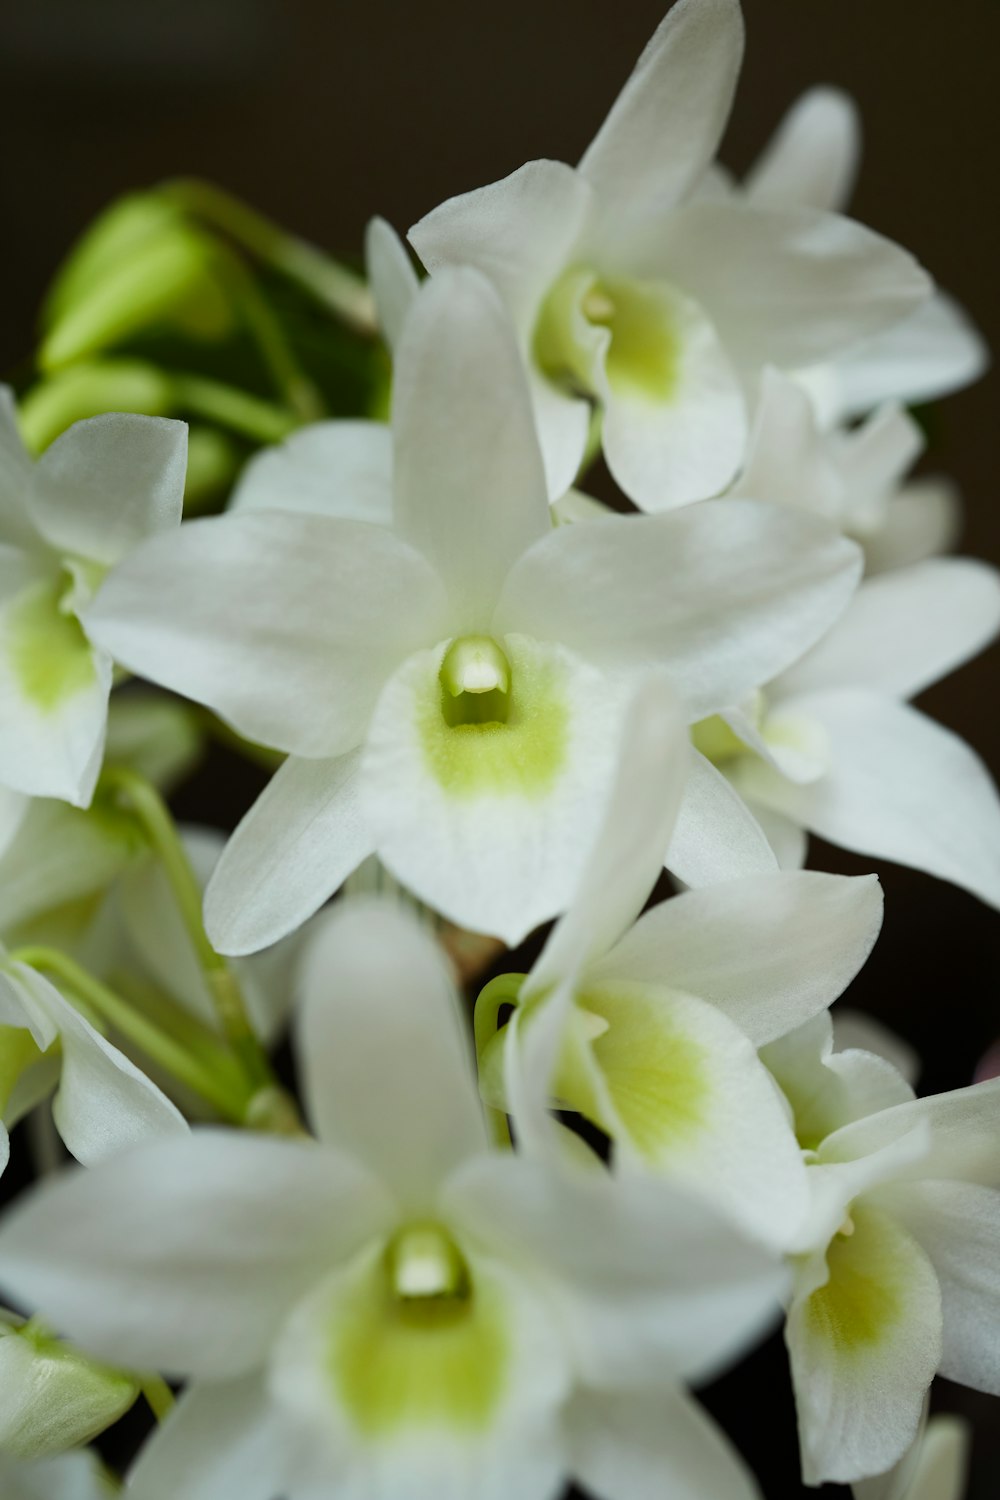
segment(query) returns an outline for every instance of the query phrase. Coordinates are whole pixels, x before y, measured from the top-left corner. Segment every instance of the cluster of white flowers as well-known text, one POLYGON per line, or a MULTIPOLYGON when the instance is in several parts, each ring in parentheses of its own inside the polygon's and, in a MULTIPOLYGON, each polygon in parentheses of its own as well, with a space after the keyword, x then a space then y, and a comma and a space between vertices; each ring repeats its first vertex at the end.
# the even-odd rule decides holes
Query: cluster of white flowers
POLYGON ((883 920, 879 879, 804 871, 808 834, 951 881, 1000 909, 1000 798, 974 751, 907 701, 986 646, 1000 628, 1000 575, 979 561, 949 557, 957 502, 945 480, 907 478, 923 439, 905 404, 942 395, 977 376, 986 356, 964 316, 905 251, 843 215, 859 149, 853 105, 831 89, 805 95, 742 184, 715 162, 741 60, 738 0, 677 0, 576 168, 545 159, 434 209, 408 235, 426 278, 385 220, 368 227, 367 272, 392 365, 391 420, 319 420, 250 459, 223 514, 182 522, 187 428, 171 418, 108 413, 75 423, 33 462, 9 395, 0 409, 0 1111, 5 1128, 30 1114, 41 1177, 0 1223, 0 1489, 5 1500, 97 1500, 119 1486, 87 1444, 143 1395, 159 1419, 123 1484, 131 1500, 550 1500, 574 1480, 598 1500, 750 1500, 754 1477, 689 1392, 784 1321, 805 1482, 854 1484, 857 1500, 959 1500, 963 1430, 925 1417, 934 1374, 1000 1395, 1000 1080, 917 1099, 904 1053, 876 1033, 840 1047, 830 1009, 864 963, 883 920), (231 837, 175 826, 164 798, 193 760, 206 722, 278 769, 231 837), (555 917, 532 970, 482 981, 490 961, 555 917), (574 488, 600 450, 632 510, 616 513, 574 488), (268 1048, 290 1020, 301 1108, 276 1075, 268 1048), (481 980, 468 1025, 455 959, 481 980), (678 892, 643 910, 665 867, 678 892), (80 1166, 59 1172, 52 1125, 80 1166))

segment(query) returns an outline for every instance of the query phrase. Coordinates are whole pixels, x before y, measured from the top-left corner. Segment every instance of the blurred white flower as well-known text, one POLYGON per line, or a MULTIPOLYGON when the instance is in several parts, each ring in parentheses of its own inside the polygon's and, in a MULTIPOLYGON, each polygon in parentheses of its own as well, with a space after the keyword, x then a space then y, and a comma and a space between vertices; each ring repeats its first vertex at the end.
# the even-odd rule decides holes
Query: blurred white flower
POLYGON ((501 182, 446 201, 410 230, 411 243, 432 274, 447 266, 474 265, 492 278, 510 309, 529 370, 552 500, 570 488, 584 454, 591 399, 603 407, 603 448, 609 467, 624 492, 643 509, 660 510, 719 494, 742 464, 747 436, 746 398, 765 364, 790 370, 830 359, 904 318, 930 295, 931 282, 904 251, 852 221, 811 205, 773 206, 751 197, 705 191, 703 183, 728 117, 742 53, 743 31, 738 0, 679 0, 659 27, 576 170, 556 161, 532 161, 501 182))
POLYGON ((996 1252, 1000 1223, 1000 1173, 996 1145, 1000 1116, 1000 1079, 919 1100, 889 1062, 863 1051, 833 1052, 830 1019, 823 1014, 761 1053, 792 1106, 800 1143, 807 1155, 812 1207, 793 1256, 794 1283, 786 1330, 798 1411, 803 1473, 806 1483, 851 1482, 882 1473, 902 1457, 918 1433, 926 1392, 936 1371, 979 1390, 1000 1394, 1000 1290, 996 1252))
POLYGON ((129 1480, 135 1500, 314 1500, 319 1495, 440 1500, 548 1500, 571 1474, 612 1500, 664 1481, 717 1500, 750 1500, 755 1488, 724 1440, 683 1393, 680 1381, 703 1378, 759 1331, 782 1284, 770 1257, 751 1247, 709 1208, 655 1180, 570 1171, 550 1159, 490 1151, 446 961, 424 931, 398 909, 348 902, 330 920, 306 964, 299 1050, 305 1098, 320 1143, 209 1131, 143 1148, 39 1190, 9 1216, 0 1232, 4 1284, 58 1322, 95 1355, 195 1379, 173 1416, 154 1435, 129 1480))
POLYGON ((856 852, 914 867, 968 889, 991 905, 1000 906, 1000 797, 985 765, 964 741, 906 703, 993 641, 1000 626, 1000 574, 976 560, 937 558, 866 580, 832 631, 743 707, 695 730, 694 742, 714 759, 767 825, 783 863, 800 863, 804 855, 803 829, 856 852))
MULTIPOLYGON (((884 332, 859 343, 835 359, 797 371, 795 376, 810 392, 825 425, 864 414, 888 400, 911 404, 937 399, 977 379, 990 362, 986 346, 962 309, 948 296, 938 290, 915 311, 884 332)), ((810 208, 838 213, 846 211, 857 173, 861 148, 860 122, 854 101, 838 90, 822 87, 809 90, 792 107, 742 184, 742 195, 752 203, 771 208, 810 208)), ((714 180, 714 191, 727 183, 714 180)))
MULTIPOLYGON (((0 390, 0 784, 18 793, 63 799, 83 808, 89 803, 101 764, 112 672, 112 659, 91 640, 81 617, 106 571, 144 537, 176 527, 181 519, 186 460, 186 426, 181 422, 130 414, 108 414, 74 424, 34 464, 19 435, 11 392, 0 390)), ((0 848, 5 838, 0 814, 0 848)))
POLYGON ((960 520, 960 503, 956 487, 944 477, 927 477, 904 483, 906 474, 924 446, 918 424, 896 403, 885 403, 861 425, 851 428, 823 428, 808 394, 798 382, 769 368, 764 373, 744 471, 728 493, 801 507, 826 517, 864 547, 868 575, 913 563, 946 551, 956 538, 960 520))

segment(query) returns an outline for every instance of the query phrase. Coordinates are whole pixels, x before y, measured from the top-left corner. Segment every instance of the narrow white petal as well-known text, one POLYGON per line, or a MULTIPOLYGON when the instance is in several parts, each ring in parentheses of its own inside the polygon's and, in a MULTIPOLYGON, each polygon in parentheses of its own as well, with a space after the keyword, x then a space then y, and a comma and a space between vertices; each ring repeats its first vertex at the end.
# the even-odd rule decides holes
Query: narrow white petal
POLYGON ((663 854, 670 837, 685 786, 688 748, 683 717, 669 688, 660 677, 651 675, 638 689, 627 708, 621 735, 622 750, 614 786, 599 831, 586 861, 570 906, 556 925, 530 977, 530 992, 538 992, 576 972, 583 963, 604 953, 638 915, 663 868, 663 854))
POLYGON ((825 637, 776 681, 773 689, 783 696, 843 688, 869 688, 896 697, 911 698, 982 651, 1000 631, 1000 572, 984 563, 967 558, 935 558, 864 581, 842 617, 825 637))
POLYGON ((593 193, 584 177, 562 162, 543 160, 529 162, 502 180, 446 201, 410 229, 408 239, 432 274, 449 267, 470 266, 483 272, 494 283, 506 304, 522 339, 529 339, 540 302, 569 261, 592 203, 593 193))
POLYGON ((88 1167, 140 1143, 188 1132, 184 1117, 154 1083, 120 1051, 108 1042, 43 976, 17 963, 7 976, 24 988, 61 1038, 62 1056, 60 1083, 52 1106, 56 1126, 71 1154, 88 1167))
POLYGON ((978 379, 990 364, 988 347, 965 313, 950 297, 938 291, 908 316, 839 357, 833 372, 836 395, 830 419, 849 418, 863 414, 889 398, 911 406, 943 396, 978 379))
POLYGON ((507 723, 451 727, 441 711, 439 670, 444 647, 412 657, 390 681, 379 701, 361 762, 361 810, 381 859, 402 882, 433 907, 462 926, 499 935, 512 946, 567 905, 606 804, 619 750, 622 716, 633 681, 604 674, 560 647, 513 635, 498 635, 511 666, 511 710, 507 723))
POLYGON ((128 1500, 244 1500, 271 1500, 282 1491, 294 1464, 294 1449, 259 1372, 239 1379, 197 1384, 186 1391, 167 1421, 154 1430, 128 1474, 128 1500))
POLYGON ((752 372, 768 362, 789 369, 830 358, 906 316, 930 294, 931 281, 907 252, 849 219, 811 209, 756 208, 725 201, 704 200, 691 203, 676 216, 661 254, 660 271, 704 305, 732 357, 752 372))
POLYGON ((439 273, 421 289, 397 351, 393 392, 395 527, 432 562, 448 589, 456 633, 486 629, 506 574, 516 559, 551 527, 546 482, 526 376, 510 319, 492 286, 480 273, 467 269, 439 273))
POLYGON ((180 1139, 149 1144, 87 1170, 64 1174, 19 1202, 0 1228, 4 1289, 64 1331, 90 1353, 122 1366, 219 1379, 247 1372, 259 1364, 291 1307, 317 1282, 386 1225, 387 1204, 357 1163, 315 1143, 200 1129, 180 1139))
POLYGON ((380 330, 391 351, 397 346, 406 320, 417 294, 419 282, 412 260, 398 234, 384 218, 376 216, 367 225, 365 235, 365 261, 367 274, 375 300, 380 330))
POLYGON ((388 426, 374 421, 344 420, 321 422, 300 429, 278 446, 266 447, 254 455, 243 470, 229 504, 229 511, 276 510, 311 513, 390 526, 392 518, 392 440, 388 426))
POLYGON ((687 886, 705 886, 774 870, 777 862, 766 834, 748 804, 712 764, 692 747, 683 798, 665 858, 666 867, 687 886))
POLYGON ((852 1233, 836 1235, 827 1255, 828 1281, 792 1304, 786 1328, 798 1414, 803 1477, 809 1485, 829 1480, 848 1483, 891 1467, 905 1451, 918 1431, 925 1395, 941 1355, 941 1306, 937 1280, 930 1262, 913 1237, 890 1217, 866 1203, 851 1209, 852 1233))
POLYGON ((962 526, 962 500, 957 486, 949 479, 939 476, 930 476, 913 481, 888 500, 882 529, 865 539, 866 569, 869 575, 912 564, 949 552, 956 545, 962 526))
POLYGON ((443 951, 411 914, 392 904, 347 901, 317 926, 305 952, 300 981, 302 1007, 296 1035, 307 1108, 319 1137, 361 1158, 410 1213, 430 1212, 440 1180, 463 1159, 487 1148, 487 1138, 461 1006, 443 951))
POLYGON ((422 557, 384 527, 315 515, 259 512, 195 521, 138 549, 104 584, 86 616, 87 631, 124 666, 218 711, 247 737, 298 754, 329 757, 350 750, 360 741, 382 682, 409 651, 441 636, 444 602, 440 583, 422 557))
POLYGON ((922 1246, 932 1262, 941 1287, 944 1335, 941 1373, 955 1382, 1000 1396, 1000 1264, 996 1252, 1000 1227, 1000 1191, 977 1184, 940 1180, 909 1184, 891 1195, 892 1209, 922 1246))
POLYGON ((535 1266, 552 1303, 566 1318, 584 1380, 602 1389, 629 1388, 681 1377, 697 1382, 743 1351, 771 1319, 784 1277, 771 1255, 747 1241, 710 1205, 651 1177, 619 1177, 496 1154, 462 1168, 450 1184, 445 1198, 454 1221, 507 1257, 535 1266))
POLYGON ((844 1126, 822 1144, 823 1161, 850 1161, 886 1148, 917 1127, 928 1129, 929 1147, 904 1175, 913 1179, 953 1178, 995 1189, 1000 1188, 1000 1167, 995 1144, 1000 1123, 1000 1079, 993 1078, 959 1090, 904 1102, 844 1126))
POLYGON ((33 496, 33 513, 48 542, 63 552, 107 564, 116 562, 148 535, 172 530, 180 525, 187 460, 187 426, 180 421, 130 413, 106 413, 76 423, 54 441, 38 461, 33 496))
POLYGON ((987 769, 971 748, 955 735, 908 706, 873 693, 843 690, 787 700, 822 724, 830 739, 830 772, 810 784, 794 785, 759 763, 740 767, 739 788, 833 843, 855 851, 921 869, 973 892, 990 905, 1000 905, 1000 801, 987 769))
POLYGON ((587 400, 564 392, 531 364, 527 371, 544 464, 550 501, 555 502, 564 497, 576 478, 585 454, 591 418, 591 406, 587 400))
POLYGON ((205 918, 210 937, 220 951, 236 955, 258 951, 298 928, 342 883, 375 846, 359 807, 357 779, 360 755, 358 751, 335 760, 288 759, 234 831, 205 890, 205 918))
POLYGON ((721 500, 654 517, 611 517, 583 526, 562 526, 539 542, 512 569, 497 611, 496 627, 561 641, 600 665, 616 668, 656 663, 665 666, 693 721, 739 702, 801 654, 805 642, 817 639, 841 613, 856 586, 861 554, 826 523, 812 516, 748 500, 721 500))
POLYGON ((876 876, 848 877, 801 871, 764 874, 684 893, 651 909, 591 973, 593 978, 619 977, 637 982, 660 982, 709 1002, 728 1016, 759 1047, 777 1038, 832 1004, 862 967, 878 935, 882 919, 882 891, 876 876))
POLYGON ((800 870, 805 866, 808 854, 808 833, 793 820, 748 798, 747 804, 755 819, 763 831, 772 849, 780 869, 790 871, 800 870))
POLYGON ((743 52, 743 23, 737 0, 679 0, 660 24, 579 165, 579 171, 595 189, 599 210, 588 237, 588 248, 599 258, 627 266, 637 244, 648 245, 670 212, 713 159, 728 118, 743 52))
POLYGON ((829 1013, 824 1011, 763 1048, 760 1055, 782 1089, 793 1112, 798 1139, 805 1149, 815 1149, 847 1123, 913 1100, 913 1088, 889 1059, 856 1047, 834 1051, 834 1024, 829 1013))
POLYGON ((922 1062, 915 1048, 876 1018, 864 1012, 840 1005, 833 1016, 833 1033, 835 1046, 838 1052, 863 1050, 887 1062, 902 1076, 911 1088, 916 1084, 922 1070, 922 1062))
POLYGON ((743 181, 745 190, 754 202, 782 206, 802 206, 842 212, 848 203, 856 177, 861 148, 860 116, 852 98, 836 88, 817 87, 802 95, 785 116, 771 140, 743 181))
POLYGON ((582 1391, 571 1400, 564 1419, 570 1442, 570 1461, 574 1477, 602 1500, 663 1500, 665 1493, 675 1500, 756 1500, 760 1493, 749 1469, 723 1434, 698 1405, 680 1391, 617 1395, 582 1391))
POLYGON ((969 1470, 970 1426, 963 1417, 939 1414, 933 1417, 900 1463, 886 1473, 853 1485, 854 1500, 963 1500, 969 1470))

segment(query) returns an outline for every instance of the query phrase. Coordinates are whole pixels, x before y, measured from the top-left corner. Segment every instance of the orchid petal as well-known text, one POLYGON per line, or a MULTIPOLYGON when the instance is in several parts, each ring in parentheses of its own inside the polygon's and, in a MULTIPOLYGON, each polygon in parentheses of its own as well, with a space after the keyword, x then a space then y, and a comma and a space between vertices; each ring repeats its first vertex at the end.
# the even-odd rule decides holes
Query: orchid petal
POLYGON ((302 1007, 296 1036, 308 1112, 320 1138, 357 1156, 392 1191, 408 1212, 430 1212, 439 1183, 462 1160, 487 1148, 487 1138, 467 1036, 463 1032, 459 1002, 444 954, 415 918, 391 904, 349 901, 328 917, 308 943, 300 982, 302 1007))
POLYGON ((773 872, 683 893, 646 913, 607 956, 590 970, 589 978, 603 983, 618 978, 639 984, 662 983, 712 1004, 733 1022, 759 1047, 776 1039, 832 1004, 862 967, 878 935, 882 919, 882 892, 876 876, 844 877, 814 872, 773 872))
POLYGON ((801 654, 806 641, 816 640, 839 615, 853 591, 861 564, 857 549, 817 518, 747 500, 721 500, 656 517, 611 517, 583 526, 561 526, 536 544, 516 563, 508 578, 495 617, 495 628, 562 641, 599 665, 618 669, 647 664, 663 665, 694 720, 736 704, 801 654))
POLYGON ((580 174, 596 189, 598 207, 586 245, 596 257, 625 268, 635 245, 653 241, 670 212, 694 184, 715 155, 731 106, 743 53, 743 23, 737 0, 678 0, 658 27, 579 165, 580 174))
POLYGON ((187 424, 170 419, 130 413, 106 413, 76 423, 54 441, 37 463, 32 512, 46 541, 63 552, 106 564, 116 563, 143 539, 155 533, 172 531, 180 525, 187 463, 187 424))
POLYGON ((205 891, 205 920, 210 935, 218 950, 232 955, 256 952, 292 932, 311 916, 375 847, 359 807, 357 777, 360 756, 357 752, 332 760, 307 760, 289 757, 237 827, 222 854, 205 891))
POLYGON ((816 87, 801 96, 785 116, 760 157, 744 179, 744 190, 753 202, 781 206, 801 206, 838 212, 847 206, 856 178, 861 148, 859 114, 852 98, 836 88, 816 87))
POLYGON ((395 496, 394 519, 398 533, 425 554, 446 584, 457 634, 485 630, 509 568, 528 546, 551 529, 546 482, 523 364, 510 321, 493 287, 480 273, 467 269, 440 273, 420 289, 396 355, 393 394, 395 496))
POLYGON ((295 753, 318 757, 342 754, 360 742, 382 681, 413 648, 441 637, 444 602, 440 584, 423 559, 384 527, 321 516, 254 511, 184 524, 176 533, 146 543, 110 575, 87 614, 87 630, 126 667, 215 709, 248 738, 295 753))
POLYGON ((386 424, 357 420, 319 422, 300 429, 279 446, 261 449, 245 467, 228 506, 230 512, 277 510, 316 514, 389 526, 392 520, 392 436, 386 424))
POLYGON ((219 1379, 247 1373, 262 1361, 290 1309, 314 1284, 386 1226, 388 1207, 373 1183, 352 1160, 314 1143, 201 1129, 177 1140, 155 1142, 84 1171, 67 1174, 35 1191, 6 1217, 0 1235, 4 1288, 33 1306, 95 1356, 123 1366, 219 1379))

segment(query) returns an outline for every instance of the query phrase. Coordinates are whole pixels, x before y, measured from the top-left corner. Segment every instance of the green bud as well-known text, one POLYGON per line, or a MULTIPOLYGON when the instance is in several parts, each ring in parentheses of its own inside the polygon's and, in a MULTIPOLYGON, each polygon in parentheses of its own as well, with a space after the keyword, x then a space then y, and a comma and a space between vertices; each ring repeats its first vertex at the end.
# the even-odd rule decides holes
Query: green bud
POLYGON ((224 337, 233 327, 232 297, 227 284, 224 248, 209 234, 189 224, 169 205, 164 209, 152 194, 113 207, 87 234, 61 272, 45 309, 45 333, 37 356, 43 370, 54 371, 153 328, 178 327, 194 338, 212 341, 224 337))
POLYGON ((134 1402, 138 1394, 138 1383, 130 1376, 89 1359, 30 1323, 17 1327, 0 1323, 0 1451, 26 1461, 60 1454, 90 1440, 120 1418, 134 1402))

